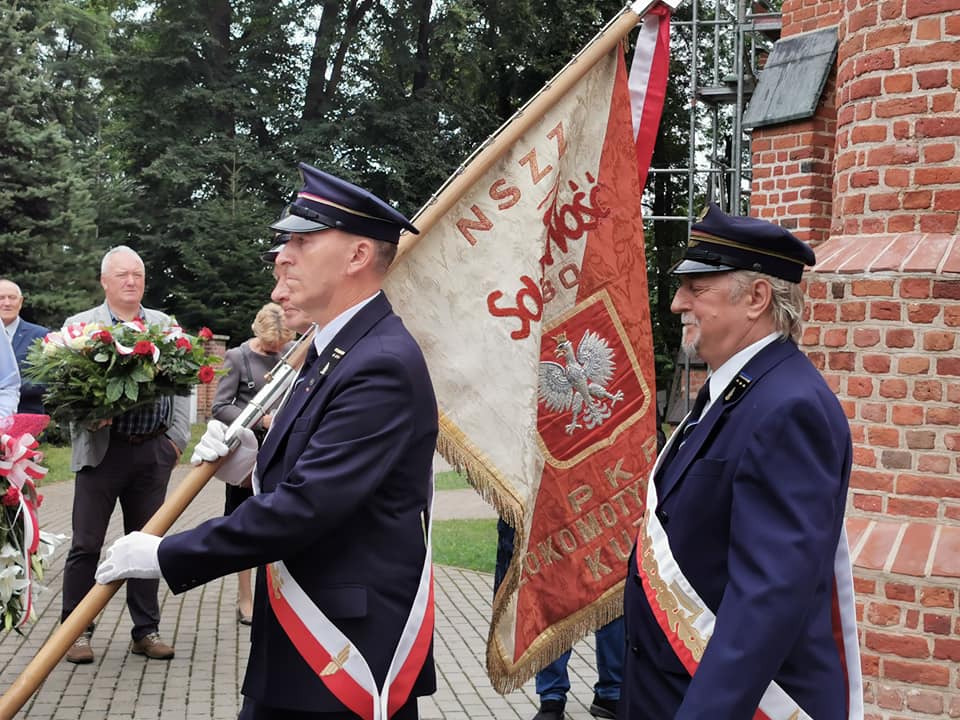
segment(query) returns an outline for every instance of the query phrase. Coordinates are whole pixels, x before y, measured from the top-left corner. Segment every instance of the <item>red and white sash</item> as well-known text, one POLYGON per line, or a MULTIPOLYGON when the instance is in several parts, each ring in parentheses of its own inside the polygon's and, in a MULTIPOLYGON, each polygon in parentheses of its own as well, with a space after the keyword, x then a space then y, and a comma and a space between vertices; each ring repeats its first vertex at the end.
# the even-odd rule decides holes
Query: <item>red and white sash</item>
MULTIPOLYGON (((284 630, 300 654, 338 700, 364 720, 388 720, 407 700, 426 659, 433 638, 434 620, 434 592, 432 559, 432 515, 433 493, 432 484, 428 501, 429 510, 425 517, 426 537, 426 552, 417 592, 386 677, 383 689, 378 688, 368 664, 357 648, 312 601, 281 560, 267 566, 267 592, 272 609, 284 630)), ((259 481, 254 471, 253 483, 255 494, 260 492, 259 481)))
MULTIPOLYGON (((716 618, 684 575, 673 556, 666 533, 656 515, 658 501, 654 479, 656 468, 649 478, 645 516, 638 535, 636 557, 637 569, 646 597, 661 629, 689 674, 693 676, 712 635, 716 618)), ((839 627, 835 632, 846 672, 849 693, 848 716, 851 720, 863 718, 863 693, 851 566, 845 529, 842 528, 835 557, 834 617, 839 616, 839 627)), ((755 720, 810 720, 810 716, 775 682, 771 682, 760 701, 755 720)), ((661 455, 666 457, 666 447, 661 455)))

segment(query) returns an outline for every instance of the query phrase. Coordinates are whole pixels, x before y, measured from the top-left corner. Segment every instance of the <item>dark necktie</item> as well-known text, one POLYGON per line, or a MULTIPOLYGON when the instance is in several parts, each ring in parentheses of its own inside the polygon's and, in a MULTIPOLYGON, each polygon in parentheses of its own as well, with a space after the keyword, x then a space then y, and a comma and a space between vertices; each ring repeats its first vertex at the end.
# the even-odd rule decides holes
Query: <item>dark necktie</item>
POLYGON ((698 423, 703 410, 709 400, 709 383, 705 382, 696 397, 694 405, 688 416, 688 421, 675 431, 681 434, 670 444, 665 457, 661 463, 656 476, 658 483, 666 468, 673 460, 677 453, 698 423))
POLYGON ((703 383, 703 385, 697 395, 687 421, 681 429, 680 446, 687 440, 690 435, 699 422, 702 416, 703 410, 710 398, 709 387, 709 381, 703 383))
POLYGON ((295 384, 299 384, 304 379, 305 379, 311 368, 318 358, 318 352, 315 345, 312 341, 305 356, 297 377, 295 384))

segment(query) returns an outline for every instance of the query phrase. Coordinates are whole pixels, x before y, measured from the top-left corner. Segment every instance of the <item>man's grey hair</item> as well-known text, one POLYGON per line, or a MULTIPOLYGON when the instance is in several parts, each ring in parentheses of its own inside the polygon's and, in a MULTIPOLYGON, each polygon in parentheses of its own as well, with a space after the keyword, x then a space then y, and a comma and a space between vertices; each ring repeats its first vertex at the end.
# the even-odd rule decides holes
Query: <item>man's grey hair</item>
POLYGON ((19 285, 13 281, 8 278, 0 277, 0 283, 5 282, 9 283, 14 286, 18 295, 22 297, 22 291, 19 285))
POLYGON ((144 264, 138 253, 128 246, 124 245, 120 245, 111 248, 103 257, 101 264, 101 276, 106 274, 108 265, 111 257, 120 253, 127 253, 133 255, 139 262, 142 269, 145 269, 144 264))
POLYGON ((744 270, 739 270, 732 273, 736 282, 731 292, 731 300, 735 301, 741 298, 752 282, 758 279, 763 279, 771 285, 772 291, 771 309, 776 331, 799 342, 802 331, 802 319, 804 307, 804 295, 800 284, 759 272, 744 270))

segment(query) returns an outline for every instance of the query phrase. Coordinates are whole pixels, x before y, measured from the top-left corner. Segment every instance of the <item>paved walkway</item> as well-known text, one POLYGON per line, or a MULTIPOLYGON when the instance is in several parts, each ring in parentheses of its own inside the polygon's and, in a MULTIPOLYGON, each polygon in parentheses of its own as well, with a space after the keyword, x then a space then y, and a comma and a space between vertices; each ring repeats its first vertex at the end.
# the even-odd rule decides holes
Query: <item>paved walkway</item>
MULTIPOLYGON (((93 664, 76 666, 62 661, 16 717, 40 720, 101 720, 105 718, 134 718, 146 720, 233 720, 239 711, 239 694, 249 646, 246 629, 236 623, 235 611, 236 583, 232 575, 175 597, 161 582, 162 637, 176 646, 177 656, 170 662, 150 660, 128 653, 131 622, 119 594, 102 613, 92 644, 97 657, 93 664)), ((504 719, 528 720, 536 713, 537 701, 532 682, 505 697, 492 690, 484 669, 485 645, 490 613, 492 575, 439 566, 436 573, 437 622, 434 648, 438 674, 438 693, 419 702, 422 719, 504 719)), ((37 599, 39 619, 21 635, 11 632, 0 636, 0 685, 4 692, 36 653, 58 623, 63 564, 68 545, 58 547, 45 580, 47 588, 37 599)), ((575 646, 569 667, 572 687, 567 706, 569 720, 588 720, 594 679, 592 638, 575 646)), ((43 488, 42 527, 51 532, 69 533, 73 482, 62 482, 43 488)), ((439 520, 455 517, 496 517, 471 489, 438 492, 435 514, 439 520)), ((223 492, 219 482, 211 481, 173 528, 184 529, 222 512, 223 492)), ((118 509, 108 534, 108 542, 121 534, 118 509)), ((180 467, 173 477, 175 484, 187 471, 180 467)))

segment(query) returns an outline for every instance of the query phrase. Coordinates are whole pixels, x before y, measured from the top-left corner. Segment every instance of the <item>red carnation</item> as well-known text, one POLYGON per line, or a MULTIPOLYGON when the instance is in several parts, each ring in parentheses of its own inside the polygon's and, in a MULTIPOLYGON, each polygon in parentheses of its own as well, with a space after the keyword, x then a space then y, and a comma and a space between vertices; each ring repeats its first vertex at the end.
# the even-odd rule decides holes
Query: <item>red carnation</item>
POLYGON ((133 349, 133 353, 137 355, 148 356, 152 356, 155 348, 152 342, 142 340, 136 342, 133 349))
POLYGON ((7 489, 4 495, 0 499, 0 503, 5 506, 14 506, 19 504, 20 498, 20 492, 17 487, 11 485, 7 489))
POLYGON ((192 350, 192 345, 188 338, 184 337, 178 337, 175 343, 176 348, 180 349, 184 349, 188 351, 192 350))
POLYGON ((209 340, 213 338, 213 332, 207 327, 205 326, 200 329, 197 336, 203 340, 209 340))
POLYGON ((106 330, 102 330, 94 334, 93 338, 105 344, 110 344, 113 342, 113 338, 110 332, 106 330))
POLYGON ((206 384, 210 383, 214 379, 215 375, 215 371, 212 367, 208 365, 204 365, 199 369, 198 374, 198 378, 201 383, 206 384))

